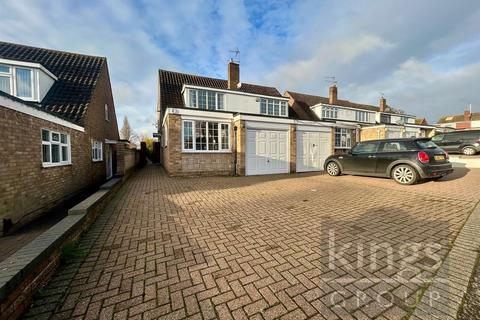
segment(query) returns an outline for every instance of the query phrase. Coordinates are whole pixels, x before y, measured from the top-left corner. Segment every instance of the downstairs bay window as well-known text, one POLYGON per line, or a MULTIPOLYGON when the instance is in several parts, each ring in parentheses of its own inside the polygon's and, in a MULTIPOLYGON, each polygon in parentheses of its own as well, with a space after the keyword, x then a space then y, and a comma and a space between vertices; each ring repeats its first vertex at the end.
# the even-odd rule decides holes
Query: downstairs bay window
POLYGON ((223 152, 230 151, 230 139, 229 141, 230 124, 226 123, 222 123, 203 121, 184 120, 182 123, 182 150, 189 152, 223 152))
POLYGON ((51 131, 46 129, 41 129, 42 143, 42 166, 47 167, 65 165, 71 164, 71 154, 70 137, 68 134, 51 131))
POLYGON ((352 141, 351 143, 352 130, 351 129, 343 128, 335 128, 335 148, 351 148, 352 141))

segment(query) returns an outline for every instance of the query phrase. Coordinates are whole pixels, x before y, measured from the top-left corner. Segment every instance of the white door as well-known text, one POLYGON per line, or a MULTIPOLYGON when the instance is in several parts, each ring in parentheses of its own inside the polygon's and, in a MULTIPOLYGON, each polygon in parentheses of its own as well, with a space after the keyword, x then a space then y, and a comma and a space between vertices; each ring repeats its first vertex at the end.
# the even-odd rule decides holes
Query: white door
POLYGON ((297 159, 296 164, 297 172, 318 171, 323 170, 324 163, 326 159, 331 153, 331 134, 328 132, 298 131, 297 132, 297 159))
POLYGON ((246 175, 276 174, 289 172, 289 164, 288 131, 249 130, 247 130, 246 153, 246 175))

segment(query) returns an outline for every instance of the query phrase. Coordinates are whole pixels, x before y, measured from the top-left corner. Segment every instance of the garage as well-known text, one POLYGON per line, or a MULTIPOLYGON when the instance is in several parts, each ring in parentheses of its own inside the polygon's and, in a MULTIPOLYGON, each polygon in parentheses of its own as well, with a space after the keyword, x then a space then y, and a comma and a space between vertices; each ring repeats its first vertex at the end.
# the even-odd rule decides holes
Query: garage
POLYGON ((326 159, 332 152, 332 142, 330 129, 325 129, 321 130, 319 127, 319 130, 313 131, 301 130, 297 130, 297 153, 296 168, 297 172, 322 171, 326 159))
POLYGON ((259 129, 252 125, 251 129, 247 129, 246 138, 246 175, 257 175, 274 174, 289 173, 289 130, 283 130, 259 129))

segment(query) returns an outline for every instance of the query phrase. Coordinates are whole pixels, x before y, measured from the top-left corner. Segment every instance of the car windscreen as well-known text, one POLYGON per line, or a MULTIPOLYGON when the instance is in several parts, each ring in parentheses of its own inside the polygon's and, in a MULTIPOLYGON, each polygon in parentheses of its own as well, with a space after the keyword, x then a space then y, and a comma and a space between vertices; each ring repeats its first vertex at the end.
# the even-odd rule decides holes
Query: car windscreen
POLYGON ((416 140, 415 143, 419 148, 424 149, 433 149, 438 147, 433 141, 429 140, 416 140))

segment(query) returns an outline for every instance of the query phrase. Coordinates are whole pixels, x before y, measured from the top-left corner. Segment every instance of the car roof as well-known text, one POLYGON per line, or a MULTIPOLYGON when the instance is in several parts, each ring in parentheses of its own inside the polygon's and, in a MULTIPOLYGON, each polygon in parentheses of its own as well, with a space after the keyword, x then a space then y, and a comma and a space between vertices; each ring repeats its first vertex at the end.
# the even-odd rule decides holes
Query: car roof
POLYGON ((358 143, 371 142, 406 142, 424 140, 430 140, 430 138, 394 138, 390 139, 382 139, 363 141, 362 141, 358 143))

